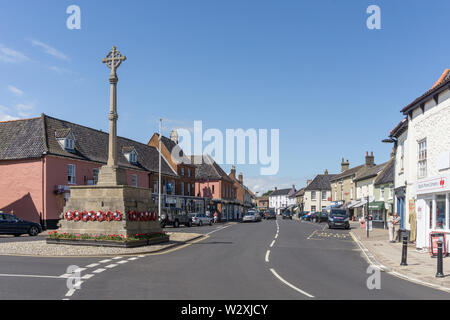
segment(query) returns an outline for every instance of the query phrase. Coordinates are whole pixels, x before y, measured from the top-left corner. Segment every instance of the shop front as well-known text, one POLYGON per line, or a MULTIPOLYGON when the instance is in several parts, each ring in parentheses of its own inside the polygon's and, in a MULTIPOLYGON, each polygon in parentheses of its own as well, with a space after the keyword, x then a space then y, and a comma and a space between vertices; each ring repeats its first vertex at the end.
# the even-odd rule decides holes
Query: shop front
POLYGON ((385 207, 385 202, 381 201, 375 201, 369 203, 369 215, 371 215, 373 220, 373 227, 376 228, 381 228, 386 229, 387 225, 386 224, 387 219, 386 214, 387 216, 387 211, 385 207))
POLYGON ((417 225, 417 231, 416 246, 419 248, 428 248, 429 246, 431 233, 441 232, 447 234, 447 239, 449 238, 450 230, 450 216, 449 212, 450 192, 450 176, 440 176, 419 180, 416 184, 416 202, 409 204, 411 208, 415 209, 417 225))

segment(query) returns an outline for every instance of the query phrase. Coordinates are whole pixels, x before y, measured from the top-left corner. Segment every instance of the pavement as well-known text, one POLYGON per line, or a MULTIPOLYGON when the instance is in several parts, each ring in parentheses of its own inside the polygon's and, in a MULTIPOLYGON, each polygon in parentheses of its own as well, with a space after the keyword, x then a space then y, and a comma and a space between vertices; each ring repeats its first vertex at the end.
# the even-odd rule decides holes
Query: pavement
POLYGON ((450 292, 450 258, 443 258, 443 266, 444 278, 436 278, 435 276, 437 269, 437 259, 431 257, 428 251, 417 250, 414 244, 408 244, 407 253, 407 266, 400 266, 402 254, 402 242, 390 243, 389 238, 388 230, 380 229, 374 229, 369 232, 369 237, 368 239, 366 229, 356 228, 351 231, 356 240, 368 254, 366 258, 373 264, 378 266, 384 271, 411 281, 450 292))
POLYGON ((276 300, 377 300, 422 299, 438 300, 450 298, 448 293, 405 280, 386 272, 372 273, 370 264, 366 259, 367 254, 355 241, 348 230, 328 230, 325 224, 280 219, 251 223, 229 223, 212 226, 201 238, 163 252, 125 257, 121 256, 106 258, 81 257, 56 258, 0 256, 0 299, 55 299, 88 300, 122 299, 127 300, 276 300), (69 266, 77 266, 81 282, 80 288, 71 289, 66 285, 74 275, 67 272, 69 266), (367 284, 373 275, 379 277, 380 286, 376 288, 367 284))

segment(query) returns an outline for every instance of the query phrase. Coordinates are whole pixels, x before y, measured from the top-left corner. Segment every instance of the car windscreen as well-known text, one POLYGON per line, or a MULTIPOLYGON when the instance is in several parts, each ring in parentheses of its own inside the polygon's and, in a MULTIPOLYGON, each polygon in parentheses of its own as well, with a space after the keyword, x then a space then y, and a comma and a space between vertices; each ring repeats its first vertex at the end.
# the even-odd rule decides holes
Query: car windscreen
POLYGON ((332 210, 330 214, 330 216, 336 216, 343 217, 347 217, 347 213, 346 210, 332 210))

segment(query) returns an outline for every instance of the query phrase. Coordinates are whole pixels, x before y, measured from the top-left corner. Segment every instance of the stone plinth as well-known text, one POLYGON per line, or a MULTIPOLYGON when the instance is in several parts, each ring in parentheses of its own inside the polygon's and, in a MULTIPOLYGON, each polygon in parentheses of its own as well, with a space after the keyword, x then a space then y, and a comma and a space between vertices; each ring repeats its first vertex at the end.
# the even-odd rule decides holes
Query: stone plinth
POLYGON ((117 186, 81 186, 71 187, 71 195, 69 200, 64 209, 59 225, 60 226, 59 233, 83 234, 109 234, 127 235, 132 236, 136 234, 159 232, 162 231, 159 221, 132 221, 128 220, 128 214, 130 211, 141 212, 156 212, 157 208, 156 204, 151 198, 151 193, 150 189, 139 188, 122 185, 117 186), (122 221, 69 221, 65 219, 65 213, 69 211, 92 211, 115 212, 116 210, 123 214, 122 221))
POLYGON ((100 168, 98 179, 98 186, 124 185, 127 185, 127 177, 126 172, 123 168, 119 168, 118 166, 109 167, 111 166, 104 166, 100 168))

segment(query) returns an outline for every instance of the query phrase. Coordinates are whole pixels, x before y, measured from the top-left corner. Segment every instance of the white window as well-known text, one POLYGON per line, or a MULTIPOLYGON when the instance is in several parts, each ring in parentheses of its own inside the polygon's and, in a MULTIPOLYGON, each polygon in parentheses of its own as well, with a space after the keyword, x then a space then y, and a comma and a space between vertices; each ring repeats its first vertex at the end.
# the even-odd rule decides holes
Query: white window
POLYGON ((316 212, 316 206, 311 206, 311 212, 316 212))
POLYGON ((334 200, 337 201, 337 191, 335 191, 334 194, 334 200))
POLYGON ((184 167, 182 167, 181 170, 181 175, 184 176, 184 167))
POLYGON ((137 187, 138 185, 138 178, 136 174, 132 174, 132 186, 137 187))
POLYGON ((75 165, 69 164, 68 167, 68 184, 75 184, 76 182, 76 170, 75 165))
POLYGON ((185 195, 184 192, 185 192, 184 183, 183 181, 181 184, 181 195, 185 195))
POLYGON ((350 189, 351 200, 353 200, 353 188, 350 189))
POLYGON ((188 170, 188 177, 191 177, 191 171, 189 167, 188 170))
POLYGON ((322 199, 323 201, 327 200, 327 192, 326 191, 322 191, 322 199))
POLYGON ((425 178, 427 175, 427 143, 426 139, 425 139, 418 142, 418 178, 425 178))
POLYGON ((311 200, 316 200, 316 191, 312 191, 311 194, 311 200))
POLYGON ((191 184, 188 184, 188 194, 190 197, 191 193, 191 184))
POLYGON ((65 149, 72 150, 74 150, 74 140, 69 138, 66 138, 64 142, 65 146, 65 149))
POLYGON ((131 152, 130 155, 130 162, 133 163, 137 163, 137 154, 135 152, 131 152))
POLYGON ((393 193, 394 189, 393 191, 393 186, 390 186, 389 191, 389 199, 393 199, 393 193))
POLYGON ((402 142, 401 145, 400 150, 401 148, 401 156, 400 161, 401 171, 403 171, 404 167, 404 142, 402 142))
POLYGON ((384 199, 385 187, 382 187, 380 193, 380 200, 383 201, 384 201, 384 199))

